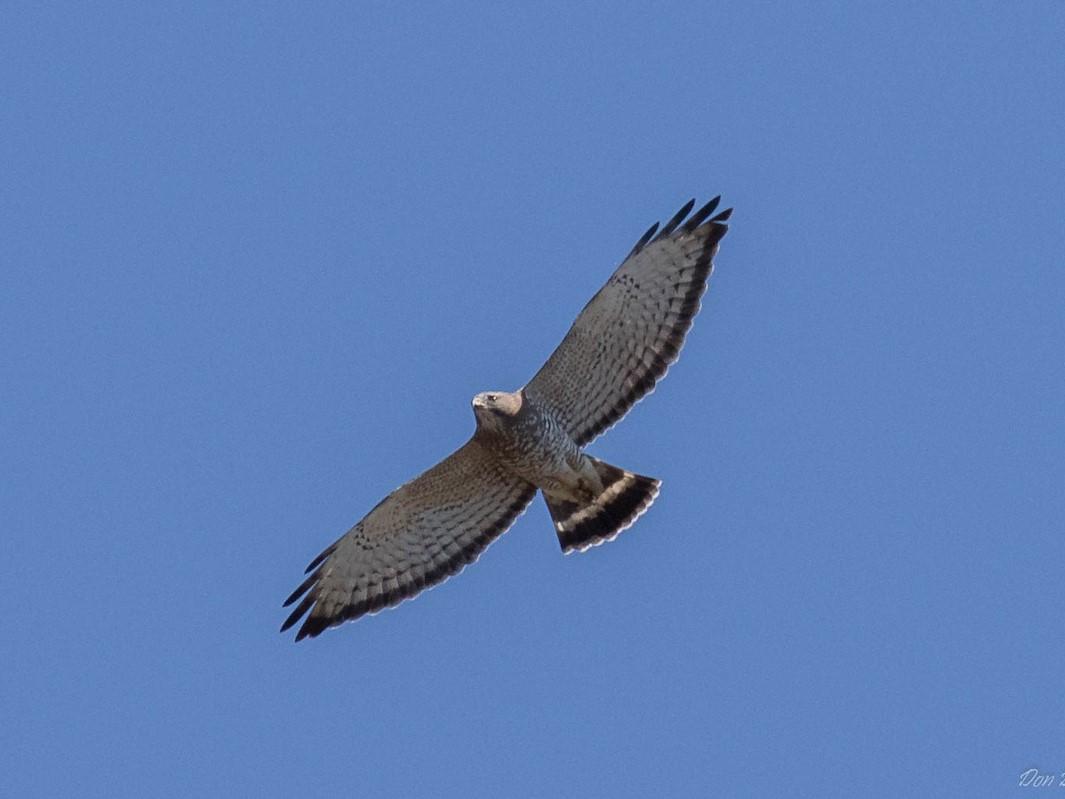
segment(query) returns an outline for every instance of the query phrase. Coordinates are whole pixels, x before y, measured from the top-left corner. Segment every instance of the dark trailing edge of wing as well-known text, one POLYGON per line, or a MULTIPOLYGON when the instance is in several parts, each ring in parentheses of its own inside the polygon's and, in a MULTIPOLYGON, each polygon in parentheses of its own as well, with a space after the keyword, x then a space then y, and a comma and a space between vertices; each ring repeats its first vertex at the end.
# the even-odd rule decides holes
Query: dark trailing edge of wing
POLYGON ((620 419, 632 405, 648 393, 678 357, 680 348, 698 310, 712 266, 712 260, 720 241, 728 230, 726 223, 733 212, 731 207, 712 216, 720 201, 718 195, 688 217, 694 205, 694 199, 688 202, 654 235, 657 223, 639 240, 626 260, 638 254, 649 245, 671 236, 700 236, 703 240, 703 247, 696 262, 688 293, 682 299, 677 320, 666 334, 652 362, 642 376, 613 408, 589 427, 575 432, 574 438, 579 445, 584 446, 620 419))
MULTIPOLYGON (((358 603, 345 606, 331 616, 307 616, 294 639, 298 642, 306 637, 314 637, 329 628, 350 620, 394 606, 453 575, 475 560, 486 547, 508 528, 531 501, 537 490, 531 486, 519 498, 505 509, 498 520, 484 530, 453 558, 416 577, 413 582, 402 583, 397 589, 381 591, 358 603)), ((337 544, 333 544, 313 561, 310 568, 319 567, 284 602, 283 607, 288 607, 302 596, 303 598, 281 626, 280 631, 285 633, 313 608, 318 599, 319 583, 323 574, 325 559, 335 551, 337 544)))

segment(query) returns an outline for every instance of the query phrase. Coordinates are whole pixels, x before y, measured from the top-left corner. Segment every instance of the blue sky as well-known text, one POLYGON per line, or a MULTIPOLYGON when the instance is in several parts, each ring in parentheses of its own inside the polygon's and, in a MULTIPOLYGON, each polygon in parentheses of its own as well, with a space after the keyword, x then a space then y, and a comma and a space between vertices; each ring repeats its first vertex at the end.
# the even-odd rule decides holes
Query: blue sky
POLYGON ((4 533, 0 748, 6 796, 434 795, 439 796, 1008 796, 1026 768, 1063 773, 1065 550, 1065 68, 1065 7, 1055 2, 567 5, 390 4, 25 6, 8 9, 1 34, 0 215, 0 504, 4 533), (276 631, 305 563, 390 491, 462 443, 472 430, 471 395, 523 385, 638 236, 687 200, 720 194, 736 210, 708 293, 681 360, 655 394, 591 449, 599 457, 665 481, 655 508, 610 546, 563 559, 541 500, 463 575, 403 606, 296 645, 276 631))

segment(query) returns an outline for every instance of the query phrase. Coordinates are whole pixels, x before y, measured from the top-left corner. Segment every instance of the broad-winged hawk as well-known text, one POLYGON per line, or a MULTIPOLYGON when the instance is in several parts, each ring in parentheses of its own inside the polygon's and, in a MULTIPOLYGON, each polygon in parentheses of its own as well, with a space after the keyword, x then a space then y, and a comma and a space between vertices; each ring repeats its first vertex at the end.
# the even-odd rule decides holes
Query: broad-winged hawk
POLYGON ((472 399, 477 431, 465 445, 426 472, 392 492, 363 519, 310 563, 307 578, 288 598, 284 606, 299 602, 281 628, 284 632, 306 615, 295 640, 320 634, 325 629, 396 604, 460 571, 511 525, 540 489, 544 496, 564 553, 585 549, 612 540, 648 508, 659 493, 660 481, 610 465, 585 453, 582 448, 617 421, 662 378, 677 356, 697 310, 731 209, 713 215, 720 198, 715 198, 693 214, 692 200, 662 227, 652 226, 579 315, 561 344, 529 383, 517 392, 481 392, 472 399))

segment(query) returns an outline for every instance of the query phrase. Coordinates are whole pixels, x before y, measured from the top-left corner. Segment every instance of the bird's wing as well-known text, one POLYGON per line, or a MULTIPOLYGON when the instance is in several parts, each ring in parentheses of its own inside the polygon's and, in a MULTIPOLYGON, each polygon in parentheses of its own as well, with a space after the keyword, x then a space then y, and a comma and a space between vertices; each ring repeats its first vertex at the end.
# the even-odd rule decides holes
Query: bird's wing
POLYGON ((329 627, 397 604, 446 579, 476 559, 487 546, 510 527, 535 495, 535 487, 507 471, 476 438, 412 481, 395 490, 353 528, 311 562, 306 571, 311 575, 286 599, 285 606, 300 601, 280 630, 285 631, 310 611, 295 640, 317 635, 329 627))
POLYGON ((629 255, 578 316, 565 338, 524 390, 526 394, 553 409, 576 442, 583 446, 615 423, 664 376, 670 364, 675 361, 701 301, 719 242, 726 232, 731 208, 714 215, 719 197, 689 216, 695 201, 688 202, 659 232, 657 223, 638 241, 629 255))

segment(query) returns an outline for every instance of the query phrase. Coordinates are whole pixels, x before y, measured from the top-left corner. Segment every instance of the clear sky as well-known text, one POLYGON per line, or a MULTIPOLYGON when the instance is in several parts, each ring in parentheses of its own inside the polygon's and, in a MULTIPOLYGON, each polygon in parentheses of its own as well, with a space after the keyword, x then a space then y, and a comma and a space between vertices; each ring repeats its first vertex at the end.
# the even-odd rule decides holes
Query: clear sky
POLYGON ((1025 769, 1065 773, 1065 4, 1037 2, 750 4, 370 4, 26 4, 6 9, 0 35, 0 369, 3 655, 0 683, 0 792, 7 796, 982 796, 1029 795, 1017 783, 1025 769), (296 645, 279 631, 283 601, 310 560, 391 490, 460 445, 473 429, 472 394, 523 385, 648 224, 719 192, 735 211, 702 312, 670 378, 591 452, 665 482, 656 506, 613 544, 564 559, 541 499, 472 568, 417 600, 296 645))

